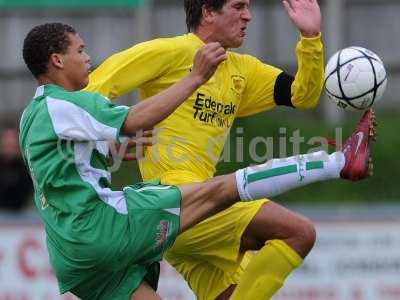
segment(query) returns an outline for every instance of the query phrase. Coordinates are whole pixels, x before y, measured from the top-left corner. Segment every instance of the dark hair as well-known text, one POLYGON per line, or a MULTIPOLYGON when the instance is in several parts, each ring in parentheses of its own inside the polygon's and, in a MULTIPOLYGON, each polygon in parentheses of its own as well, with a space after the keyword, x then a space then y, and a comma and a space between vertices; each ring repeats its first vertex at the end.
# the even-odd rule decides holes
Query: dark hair
POLYGON ((202 10, 203 4, 207 8, 214 11, 218 11, 223 7, 227 0, 184 0, 184 7, 186 15, 186 22, 187 28, 189 32, 192 30, 197 28, 200 24, 202 16, 202 10))
POLYGON ((23 49, 23 58, 28 68, 35 77, 36 77, 47 72, 47 67, 51 54, 56 53, 65 53, 70 43, 68 33, 76 34, 75 29, 68 25, 60 23, 48 23, 39 25, 30 30, 24 40, 23 49))

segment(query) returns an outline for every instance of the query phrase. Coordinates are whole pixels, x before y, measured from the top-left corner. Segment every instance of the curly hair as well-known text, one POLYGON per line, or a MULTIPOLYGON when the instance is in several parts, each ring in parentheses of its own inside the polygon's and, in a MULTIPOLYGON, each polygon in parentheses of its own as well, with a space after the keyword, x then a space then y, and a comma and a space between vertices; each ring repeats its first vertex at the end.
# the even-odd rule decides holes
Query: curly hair
POLYGON ((36 78, 41 75, 46 73, 50 56, 54 53, 65 53, 70 44, 68 34, 77 34, 76 30, 72 27, 68 25, 60 23, 48 23, 39 25, 30 30, 24 40, 23 49, 23 58, 28 68, 36 78))
POLYGON ((200 24, 202 16, 202 10, 203 4, 207 8, 214 11, 219 11, 223 7, 227 0, 184 0, 184 7, 186 15, 186 22, 187 28, 189 32, 196 29, 200 24))

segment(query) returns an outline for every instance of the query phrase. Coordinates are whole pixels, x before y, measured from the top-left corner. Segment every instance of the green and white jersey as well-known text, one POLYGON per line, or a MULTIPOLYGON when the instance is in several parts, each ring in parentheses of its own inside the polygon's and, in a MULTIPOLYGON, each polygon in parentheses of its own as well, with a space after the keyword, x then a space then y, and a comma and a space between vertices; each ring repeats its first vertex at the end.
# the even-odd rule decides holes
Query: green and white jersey
MULTIPOLYGON (((113 191, 110 186, 111 174, 107 171, 106 158, 109 150, 108 141, 118 141, 121 128, 127 116, 129 107, 113 105, 108 99, 98 94, 83 92, 69 92, 56 85, 38 86, 35 96, 23 113, 20 124, 20 147, 25 161, 29 167, 35 187, 35 203, 45 224, 50 259, 60 284, 61 292, 66 291, 86 278, 73 276, 74 268, 78 266, 82 269, 98 268, 103 264, 110 266, 118 250, 109 245, 113 243, 123 247, 122 237, 127 228, 125 220, 127 213, 126 201, 122 191, 113 191)), ((86 272, 84 276, 91 276, 92 272, 86 272)))

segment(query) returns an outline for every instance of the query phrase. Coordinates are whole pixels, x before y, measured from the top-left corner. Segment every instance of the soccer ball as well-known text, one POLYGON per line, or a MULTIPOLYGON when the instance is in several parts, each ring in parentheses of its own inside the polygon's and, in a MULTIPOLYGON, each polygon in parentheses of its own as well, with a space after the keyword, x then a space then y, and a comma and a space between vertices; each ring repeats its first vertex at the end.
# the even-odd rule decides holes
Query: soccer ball
POLYGON ((325 89, 330 99, 332 100, 340 107, 347 110, 364 110, 370 108, 376 101, 380 100, 386 88, 387 81, 387 77, 384 65, 381 59, 373 52, 364 48, 358 47, 349 47, 341 50, 334 54, 329 60, 325 69, 325 89))

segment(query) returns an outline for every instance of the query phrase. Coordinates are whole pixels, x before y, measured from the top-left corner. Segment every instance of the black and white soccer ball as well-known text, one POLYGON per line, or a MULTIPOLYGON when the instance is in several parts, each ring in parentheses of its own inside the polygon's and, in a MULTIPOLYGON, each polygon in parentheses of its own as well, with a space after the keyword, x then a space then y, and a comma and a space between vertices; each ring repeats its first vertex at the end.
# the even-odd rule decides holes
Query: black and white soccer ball
POLYGON ((373 104, 381 99, 386 88, 387 82, 387 74, 383 62, 376 54, 369 50, 361 47, 348 47, 336 52, 329 60, 325 69, 325 89, 330 99, 332 100, 340 107, 347 110, 364 110, 370 108, 373 104))

